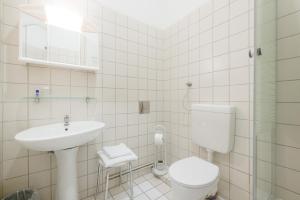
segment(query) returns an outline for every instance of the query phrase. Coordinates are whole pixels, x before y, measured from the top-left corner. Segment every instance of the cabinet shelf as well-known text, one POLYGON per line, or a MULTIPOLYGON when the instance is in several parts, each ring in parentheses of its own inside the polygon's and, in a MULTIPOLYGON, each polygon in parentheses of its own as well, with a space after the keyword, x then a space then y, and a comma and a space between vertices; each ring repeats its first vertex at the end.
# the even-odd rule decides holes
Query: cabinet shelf
POLYGON ((66 68, 78 70, 94 71, 98 71, 99 69, 99 67, 86 66, 82 65, 78 65, 70 64, 55 62, 48 61, 35 59, 23 57, 19 57, 19 60, 24 63, 28 64, 39 65, 50 66, 56 68, 66 68))

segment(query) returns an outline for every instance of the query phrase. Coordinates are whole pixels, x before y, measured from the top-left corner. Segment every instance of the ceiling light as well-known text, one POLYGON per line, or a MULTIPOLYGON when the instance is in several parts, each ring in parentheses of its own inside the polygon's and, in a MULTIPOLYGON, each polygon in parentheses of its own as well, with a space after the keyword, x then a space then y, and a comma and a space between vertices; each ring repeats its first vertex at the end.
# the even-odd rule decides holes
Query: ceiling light
POLYGON ((47 23, 50 25, 56 26, 61 28, 74 31, 81 32, 81 28, 82 26, 83 20, 81 16, 73 12, 62 7, 54 6, 46 5, 48 6, 45 6, 46 15, 47 19, 47 23))

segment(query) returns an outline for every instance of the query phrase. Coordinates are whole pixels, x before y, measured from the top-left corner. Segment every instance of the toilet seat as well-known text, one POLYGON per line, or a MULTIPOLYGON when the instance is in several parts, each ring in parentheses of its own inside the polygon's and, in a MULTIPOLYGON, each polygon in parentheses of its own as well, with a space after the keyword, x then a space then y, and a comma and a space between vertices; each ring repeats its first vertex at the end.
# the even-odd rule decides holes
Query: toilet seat
POLYGON ((209 186, 216 182, 217 179, 218 181, 219 175, 219 167, 211 163, 194 156, 192 157, 186 158, 178 161, 171 165, 171 166, 169 170, 169 174, 170 178, 178 184, 188 188, 200 188, 209 186))

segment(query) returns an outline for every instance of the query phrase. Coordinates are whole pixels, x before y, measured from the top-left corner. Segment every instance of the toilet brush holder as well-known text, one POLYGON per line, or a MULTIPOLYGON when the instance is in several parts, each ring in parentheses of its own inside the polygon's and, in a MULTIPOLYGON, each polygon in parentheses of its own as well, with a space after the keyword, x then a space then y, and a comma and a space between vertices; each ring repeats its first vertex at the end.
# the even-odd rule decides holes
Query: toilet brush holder
POLYGON ((158 125, 155 130, 154 142, 155 146, 155 160, 154 165, 152 169, 152 173, 156 176, 160 177, 166 175, 168 172, 168 167, 166 163, 166 144, 164 136, 165 134, 165 129, 163 126, 159 125, 158 125))
POLYGON ((163 161, 159 161, 155 164, 157 165, 152 168, 152 172, 155 176, 160 177, 166 175, 168 172, 168 167, 163 161))

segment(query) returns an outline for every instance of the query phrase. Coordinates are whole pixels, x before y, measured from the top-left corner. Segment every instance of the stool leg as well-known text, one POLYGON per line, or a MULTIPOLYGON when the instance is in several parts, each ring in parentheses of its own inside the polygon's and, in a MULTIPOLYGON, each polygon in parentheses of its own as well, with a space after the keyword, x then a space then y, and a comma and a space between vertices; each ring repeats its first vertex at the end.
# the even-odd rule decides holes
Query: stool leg
POLYGON ((97 178, 97 182, 96 193, 96 197, 99 192, 99 180, 100 176, 99 178, 100 174, 100 164, 98 164, 97 178))
POLYGON ((130 186, 130 198, 133 199, 133 187, 132 172, 132 164, 133 163, 129 162, 129 172, 130 186))
POLYGON ((106 179, 106 183, 105 196, 105 200, 107 200, 108 193, 109 179, 109 172, 107 172, 106 179))
POLYGON ((101 184, 102 182, 101 187, 101 192, 105 191, 104 190, 104 180, 103 182, 104 178, 104 168, 101 164, 101 177, 100 175, 101 179, 101 184))
POLYGON ((122 167, 120 167, 120 174, 119 172, 120 177, 119 182, 119 187, 122 183, 122 167))

